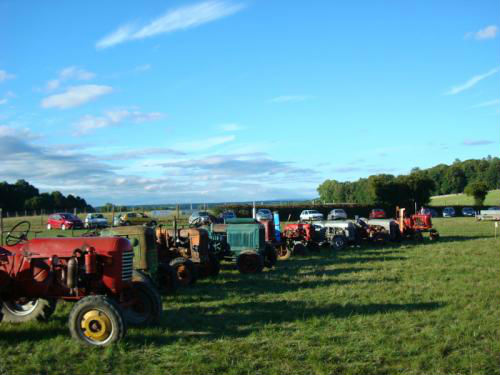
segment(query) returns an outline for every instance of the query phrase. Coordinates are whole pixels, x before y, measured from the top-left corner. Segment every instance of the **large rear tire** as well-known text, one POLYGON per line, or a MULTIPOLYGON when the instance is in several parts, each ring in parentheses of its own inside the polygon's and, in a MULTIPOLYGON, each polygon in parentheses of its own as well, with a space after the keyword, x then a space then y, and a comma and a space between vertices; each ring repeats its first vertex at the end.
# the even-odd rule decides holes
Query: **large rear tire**
POLYGON ((52 315, 56 308, 57 300, 53 299, 46 299, 38 298, 40 299, 24 300, 16 300, 4 301, 1 305, 1 311, 3 315, 3 321, 13 323, 22 323, 34 320, 45 321, 52 315))
POLYGON ((120 307, 112 300, 106 296, 98 295, 91 295, 83 298, 74 305, 69 316, 68 322, 71 336, 82 343, 93 346, 106 346, 116 342, 122 339, 126 332, 126 327, 120 307))
POLYGON ((274 246, 268 243, 265 248, 263 256, 264 258, 264 266, 268 268, 272 268, 276 263, 278 258, 277 259, 277 254, 276 250, 274 246))
POLYGON ((157 323, 161 318, 163 310, 161 298, 155 287, 150 282, 134 281, 133 284, 132 290, 127 292, 128 302, 132 303, 123 309, 123 316, 128 324, 137 326, 140 325, 147 325, 157 323))
POLYGON ((251 274, 263 272, 262 271, 264 264, 263 257, 255 252, 244 252, 240 254, 237 258, 237 267, 240 273, 245 274, 251 274))

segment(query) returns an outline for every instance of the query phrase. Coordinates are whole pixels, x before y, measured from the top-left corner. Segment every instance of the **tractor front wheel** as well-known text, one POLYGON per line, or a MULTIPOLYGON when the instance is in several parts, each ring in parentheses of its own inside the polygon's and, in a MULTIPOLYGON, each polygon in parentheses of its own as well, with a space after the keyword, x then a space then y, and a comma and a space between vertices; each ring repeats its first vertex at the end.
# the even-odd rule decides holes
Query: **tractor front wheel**
POLYGON ((191 285, 195 283, 197 278, 196 275, 196 271, 193 262, 190 260, 182 257, 178 257, 171 261, 170 265, 174 270, 176 275, 176 279, 179 286, 186 287, 191 285))
POLYGON ((218 259, 215 254, 211 253, 209 253, 209 267, 208 276, 212 277, 216 277, 219 275, 220 271, 220 263, 218 259))
POLYGON ((258 273, 262 272, 264 262, 262 256, 254 252, 244 252, 237 257, 237 267, 240 273, 245 274, 251 274, 258 273))
POLYGON ((158 283, 161 293, 168 294, 170 295, 175 293, 178 287, 178 284, 175 269, 168 264, 164 263, 160 263, 158 269, 158 283))
POLYGON ((293 246, 293 255, 304 256, 308 254, 306 246, 303 243, 299 242, 295 242, 293 246))
POLYGON ((21 323, 34 320, 45 321, 52 315, 55 310, 57 301, 54 299, 44 299, 40 298, 38 299, 24 299, 5 301, 1 304, 1 311, 3 314, 3 319, 5 322, 16 323, 21 323))
POLYGON ((292 252, 285 243, 282 243, 277 249, 277 256, 278 260, 285 260, 290 258, 292 254, 292 252))
POLYGON ((75 304, 70 313, 68 322, 70 331, 72 337, 77 340, 88 345, 97 346, 105 346, 121 340, 124 336, 126 331, 126 325, 120 307, 112 300, 106 296, 98 295, 91 295, 83 298, 75 304))
POLYGON ((331 247, 335 250, 339 250, 343 249, 346 245, 346 241, 344 237, 339 235, 335 235, 337 236, 334 236, 332 241, 331 243, 331 247))
POLYGON ((131 290, 127 291, 126 300, 123 307, 123 315, 127 323, 131 325, 146 325, 156 323, 160 320, 163 311, 161 298, 159 294, 151 283, 139 281, 134 281, 131 290))

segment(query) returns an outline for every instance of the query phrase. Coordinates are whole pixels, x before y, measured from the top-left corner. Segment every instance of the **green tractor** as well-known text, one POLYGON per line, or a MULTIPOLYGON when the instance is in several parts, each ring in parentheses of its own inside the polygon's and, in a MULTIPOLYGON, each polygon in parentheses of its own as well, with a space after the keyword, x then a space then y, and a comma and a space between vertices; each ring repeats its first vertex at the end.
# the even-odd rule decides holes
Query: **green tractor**
POLYGON ((159 263, 158 249, 154 229, 146 226, 125 226, 123 227, 111 227, 100 232, 100 236, 108 237, 111 236, 117 236, 127 238, 133 247, 134 252, 133 263, 133 279, 139 281, 151 282, 157 286, 160 292, 168 294, 174 293, 178 286, 175 269, 168 264, 159 263))
POLYGON ((271 268, 275 265, 277 258, 276 250, 272 244, 266 243, 264 226, 253 219, 238 218, 227 220, 225 224, 213 224, 206 228, 208 230, 213 250, 220 260, 235 261, 238 269, 242 274, 257 273, 262 271, 264 267, 271 268))

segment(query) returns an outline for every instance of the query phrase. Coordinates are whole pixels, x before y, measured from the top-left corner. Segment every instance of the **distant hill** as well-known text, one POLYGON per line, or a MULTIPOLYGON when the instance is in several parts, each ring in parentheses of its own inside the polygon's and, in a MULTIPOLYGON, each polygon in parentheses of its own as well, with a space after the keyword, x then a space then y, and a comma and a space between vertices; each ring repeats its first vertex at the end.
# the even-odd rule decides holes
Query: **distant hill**
MULTIPOLYGON (((462 193, 460 194, 452 194, 435 196, 431 197, 430 206, 438 206, 469 205, 473 205, 474 203, 473 197, 470 197, 462 193)), ((500 190, 491 190, 488 194, 484 203, 485 206, 500 206, 500 190)))

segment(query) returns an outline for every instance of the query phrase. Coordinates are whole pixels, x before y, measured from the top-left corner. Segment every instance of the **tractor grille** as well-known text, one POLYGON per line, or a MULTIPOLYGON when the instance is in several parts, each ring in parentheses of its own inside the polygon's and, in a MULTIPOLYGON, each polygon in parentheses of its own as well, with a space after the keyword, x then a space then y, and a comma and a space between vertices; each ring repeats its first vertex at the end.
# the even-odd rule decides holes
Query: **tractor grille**
POLYGON ((133 258, 134 254, 133 251, 124 251, 122 255, 122 281, 130 281, 132 280, 133 268, 133 258))

